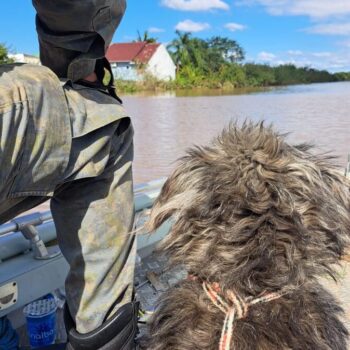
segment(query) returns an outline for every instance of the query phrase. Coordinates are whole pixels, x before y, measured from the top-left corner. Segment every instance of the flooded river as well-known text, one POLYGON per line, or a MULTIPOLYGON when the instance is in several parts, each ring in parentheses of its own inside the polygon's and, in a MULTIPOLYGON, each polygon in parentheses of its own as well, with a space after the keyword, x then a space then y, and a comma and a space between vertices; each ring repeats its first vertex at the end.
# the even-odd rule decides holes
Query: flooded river
MULTIPOLYGON (((273 123, 280 132, 290 132, 288 139, 292 142, 310 142, 316 145, 320 151, 330 151, 334 154, 339 156, 339 164, 345 168, 347 156, 350 152, 350 83, 341 83, 302 85, 255 91, 239 90, 234 94, 223 94, 218 91, 181 91, 177 93, 171 92, 155 95, 142 95, 122 96, 126 108, 133 119, 135 131, 135 148, 134 179, 136 184, 145 182, 169 175, 175 165, 176 159, 182 156, 187 148, 195 144, 200 145, 206 144, 214 137, 232 120, 242 121, 248 118, 256 121, 265 120, 273 123)), ((32 211, 50 209, 47 202, 32 211)))
POLYGON ((350 83, 341 83, 302 85, 278 88, 252 92, 240 91, 236 94, 224 94, 209 92, 181 92, 177 95, 173 92, 152 96, 123 96, 124 103, 133 120, 135 129, 135 151, 134 176, 136 184, 168 175, 174 166, 176 159, 184 154, 185 149, 194 144, 202 145, 207 143, 214 137, 232 120, 242 121, 247 118, 257 121, 262 120, 273 123, 278 130, 291 133, 287 138, 292 142, 312 142, 322 151, 329 151, 339 156, 339 163, 345 167, 347 156, 350 152, 350 83))

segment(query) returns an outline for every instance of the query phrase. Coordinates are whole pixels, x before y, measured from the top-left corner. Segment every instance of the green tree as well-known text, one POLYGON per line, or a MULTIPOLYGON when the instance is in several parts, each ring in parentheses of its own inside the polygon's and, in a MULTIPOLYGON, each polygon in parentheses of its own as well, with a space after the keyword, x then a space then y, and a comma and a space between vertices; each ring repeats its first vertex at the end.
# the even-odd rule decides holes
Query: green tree
POLYGON ((221 67, 218 75, 222 84, 226 82, 232 83, 231 84, 235 87, 241 87, 245 86, 246 82, 246 74, 244 69, 245 68, 240 65, 236 64, 223 64, 221 67))
POLYGON ((217 53, 220 56, 227 62, 234 63, 242 62, 245 57, 245 53, 242 47, 234 40, 230 39, 226 37, 215 36, 208 40, 208 46, 212 51, 217 53))
POLYGON ((248 63, 244 65, 246 77, 247 77, 247 85, 250 86, 267 86, 276 85, 275 69, 269 65, 263 64, 248 63))
POLYGON ((0 44, 0 64, 5 64, 14 62, 13 61, 12 59, 8 57, 8 51, 7 47, 3 44, 0 44))
POLYGON ((137 35, 138 35, 136 40, 134 41, 141 42, 152 43, 156 43, 158 39, 150 36, 148 31, 144 31, 143 35, 138 31, 137 30, 137 35))
POLYGON ((218 87, 267 86, 286 85, 302 83, 329 82, 350 79, 350 73, 345 72, 336 74, 332 74, 326 71, 322 71, 307 67, 297 67, 292 64, 286 64, 275 67, 265 64, 259 64, 253 63, 241 64, 245 57, 244 49, 234 40, 226 37, 216 36, 206 40, 194 37, 190 34, 192 33, 176 31, 176 38, 168 45, 168 49, 177 67, 177 74, 176 83, 178 87, 218 87))
POLYGON ((191 64, 190 53, 191 49, 192 51, 191 44, 192 44, 191 39, 191 33, 187 32, 183 33, 178 30, 176 30, 177 38, 174 39, 167 47, 167 48, 171 55, 178 69, 182 66, 188 65, 191 64))
POLYGON ((188 54, 189 60, 191 65, 199 70, 199 71, 207 73, 209 71, 208 60, 207 53, 208 55, 208 45, 206 41, 202 39, 198 38, 190 38, 190 39, 188 43, 188 54))
POLYGON ((338 81, 349 81, 350 79, 350 72, 339 72, 334 74, 334 78, 338 81))
POLYGON ((287 85, 307 82, 307 78, 306 69, 297 68, 295 65, 291 64, 284 64, 286 65, 281 65, 277 67, 275 67, 275 73, 276 81, 278 85, 287 85))
POLYGON ((179 70, 187 65, 197 69, 204 74, 212 72, 219 72, 223 64, 241 62, 244 58, 244 49, 235 41, 225 37, 215 37, 205 40, 198 38, 193 38, 191 34, 187 32, 181 32, 177 30, 176 33, 177 37, 168 45, 168 49, 179 70))

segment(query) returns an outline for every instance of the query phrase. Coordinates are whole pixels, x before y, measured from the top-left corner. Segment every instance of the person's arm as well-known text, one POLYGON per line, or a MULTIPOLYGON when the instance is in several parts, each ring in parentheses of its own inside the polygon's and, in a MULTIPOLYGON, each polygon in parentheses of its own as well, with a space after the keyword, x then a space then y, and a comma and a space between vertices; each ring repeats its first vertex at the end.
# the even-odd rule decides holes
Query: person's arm
POLYGON ((33 0, 33 4, 37 12, 36 23, 40 47, 40 57, 42 64, 50 68, 61 78, 67 78, 75 81, 88 76, 94 72, 96 60, 104 57, 107 49, 126 9, 126 0, 33 0))

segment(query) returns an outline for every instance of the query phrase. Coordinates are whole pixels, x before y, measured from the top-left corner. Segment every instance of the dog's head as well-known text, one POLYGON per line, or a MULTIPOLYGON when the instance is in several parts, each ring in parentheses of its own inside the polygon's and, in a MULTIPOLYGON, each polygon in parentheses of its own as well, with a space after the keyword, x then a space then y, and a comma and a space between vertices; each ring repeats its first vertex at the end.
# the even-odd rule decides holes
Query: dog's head
POLYGON ((350 200, 349 183, 332 164, 330 157, 312 155, 309 145, 290 146, 282 136, 263 124, 244 123, 241 127, 233 123, 208 147, 197 147, 189 150, 176 169, 166 182, 153 208, 148 226, 152 231, 171 217, 172 229, 160 248, 167 253, 174 264, 183 263, 190 273, 208 281, 219 281, 223 288, 234 288, 253 294, 279 289, 283 286, 299 285, 325 272, 333 274, 333 264, 337 262, 343 253, 350 233, 350 200))

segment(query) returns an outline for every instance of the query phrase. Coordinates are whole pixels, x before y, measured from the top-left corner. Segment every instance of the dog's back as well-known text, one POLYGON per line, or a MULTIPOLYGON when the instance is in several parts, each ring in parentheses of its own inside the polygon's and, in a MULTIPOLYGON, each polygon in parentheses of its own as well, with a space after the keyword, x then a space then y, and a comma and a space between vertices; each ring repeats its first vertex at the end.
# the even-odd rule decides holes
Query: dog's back
POLYGON ((349 183, 334 167, 328 157, 311 155, 308 145, 291 146, 270 127, 246 123, 241 127, 232 124, 210 147, 191 149, 165 184, 151 214, 149 227, 152 231, 172 216, 173 226, 160 248, 168 254, 171 264, 184 264, 191 277, 165 294, 151 323, 149 349, 186 350, 205 349, 210 350, 293 349, 346 350, 347 332, 340 320, 341 309, 332 296, 322 288, 316 280, 327 273, 334 277, 333 267, 344 253, 350 230, 350 204, 349 183))

